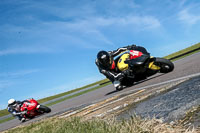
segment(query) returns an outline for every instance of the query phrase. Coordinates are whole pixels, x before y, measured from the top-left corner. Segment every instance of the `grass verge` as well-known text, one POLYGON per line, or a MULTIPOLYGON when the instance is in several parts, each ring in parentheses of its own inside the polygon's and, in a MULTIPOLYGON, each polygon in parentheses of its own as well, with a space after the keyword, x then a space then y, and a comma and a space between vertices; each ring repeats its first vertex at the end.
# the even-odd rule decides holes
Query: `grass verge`
POLYGON ((170 126, 172 125, 162 123, 160 120, 153 119, 151 120, 145 119, 147 120, 143 120, 139 117, 135 116, 128 120, 117 121, 113 119, 108 120, 96 119, 89 120, 85 120, 82 118, 52 118, 38 122, 34 123, 28 125, 23 127, 23 126, 12 129, 5 131, 7 133, 58 133, 164 133, 162 132, 171 133, 178 133, 182 132, 187 133, 186 129, 184 127, 178 126, 170 126))
POLYGON ((195 125, 196 127, 199 126, 200 128, 200 105, 196 107, 194 107, 187 112, 186 113, 185 117, 180 120, 179 123, 187 127, 189 127, 191 125, 195 125))
POLYGON ((112 83, 110 82, 107 83, 96 87, 80 92, 75 94, 64 98, 56 101, 54 102, 52 102, 48 104, 45 105, 48 106, 49 106, 59 103, 68 99, 70 99, 74 97, 80 96, 81 95, 95 90, 99 88, 101 88, 110 84, 112 83))
MULTIPOLYGON (((164 57, 164 58, 169 59, 177 56, 188 52, 192 50, 196 49, 200 47, 200 43, 198 43, 196 44, 184 49, 177 52, 176 52, 164 57)), ((186 56, 188 56, 197 52, 200 52, 200 50, 196 51, 195 51, 191 53, 184 56, 179 57, 179 58, 174 59, 173 61, 183 58, 186 56)))
POLYGON ((0 117, 4 116, 9 114, 10 113, 6 110, 8 109, 2 109, 4 110, 0 110, 0 117))
POLYGON ((42 103, 47 101, 52 100, 56 98, 58 98, 72 93, 75 92, 82 90, 89 87, 93 86, 97 84, 100 84, 108 81, 108 79, 104 79, 99 81, 98 81, 94 83, 87 85, 83 87, 72 90, 62 93, 52 96, 48 97, 38 100, 39 103, 42 103))

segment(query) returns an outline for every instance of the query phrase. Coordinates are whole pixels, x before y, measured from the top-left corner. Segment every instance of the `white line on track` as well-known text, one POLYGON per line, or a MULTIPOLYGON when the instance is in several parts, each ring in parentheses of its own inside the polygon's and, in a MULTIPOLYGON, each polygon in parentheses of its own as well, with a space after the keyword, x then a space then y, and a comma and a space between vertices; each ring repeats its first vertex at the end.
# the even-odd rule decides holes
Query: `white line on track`
MULTIPOLYGON (((185 79, 194 77, 199 76, 200 76, 200 73, 195 73, 197 74, 194 74, 178 78, 174 79, 159 83, 151 85, 145 86, 146 87, 137 88, 133 90, 127 92, 130 93, 134 91, 139 90, 140 90, 152 87, 161 85, 166 84, 168 83, 177 81, 185 79)), ((116 110, 122 107, 122 105, 115 107, 114 108, 107 111, 101 114, 95 115, 98 117, 105 115, 105 114, 114 110, 116 110)), ((117 100, 110 103, 108 104, 111 104, 117 101, 119 101, 123 99, 125 99, 123 98, 125 97, 121 98, 117 100)), ((119 93, 122 94, 128 93, 126 92, 124 93, 119 93)), ((127 105, 124 105, 125 108, 127 105)))
MULTIPOLYGON (((121 93, 120 92, 120 96, 122 94, 128 94, 138 90, 146 89, 148 88, 157 86, 166 84, 168 83, 177 81, 185 79, 194 77, 199 76, 200 76, 200 73, 195 73, 197 74, 193 74, 186 76, 170 80, 155 84, 146 86, 144 87, 134 89, 127 92, 121 93)), ((126 97, 121 97, 123 98, 120 98, 116 100, 105 104, 94 109, 92 110, 94 111, 99 109, 105 106, 112 104, 125 98, 126 97)), ((75 112, 72 112, 68 114, 64 115, 64 117, 67 117, 77 113, 77 111, 73 111, 75 112)), ((117 107, 116 107, 112 109, 110 110, 116 110, 115 108, 120 108, 121 106, 117 107)), ((103 114, 99 114, 99 116, 103 115, 104 113, 103 114)))
MULTIPOLYGON (((157 86, 167 84, 168 83, 177 81, 185 79, 194 77, 199 76, 200 76, 200 73, 195 73, 197 74, 193 74, 186 76, 182 77, 170 80, 155 84, 146 86, 144 87, 138 88, 128 91, 128 93, 135 92, 133 91, 140 90, 148 88, 157 86)), ((122 94, 126 94, 127 92, 123 93, 119 93, 122 94)))

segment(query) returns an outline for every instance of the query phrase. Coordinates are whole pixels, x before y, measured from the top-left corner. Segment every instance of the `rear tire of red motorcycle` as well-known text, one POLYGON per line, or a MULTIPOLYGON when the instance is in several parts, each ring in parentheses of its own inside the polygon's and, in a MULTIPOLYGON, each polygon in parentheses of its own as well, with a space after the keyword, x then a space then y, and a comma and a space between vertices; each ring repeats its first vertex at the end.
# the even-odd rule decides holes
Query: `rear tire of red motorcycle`
POLYGON ((39 110, 43 111, 43 112, 47 113, 51 112, 51 109, 49 107, 42 105, 40 105, 39 110))
POLYGON ((167 73, 173 71, 174 67, 174 65, 170 60, 163 58, 156 58, 155 62, 153 63, 156 65, 160 67, 161 67, 160 72, 163 73, 167 73))

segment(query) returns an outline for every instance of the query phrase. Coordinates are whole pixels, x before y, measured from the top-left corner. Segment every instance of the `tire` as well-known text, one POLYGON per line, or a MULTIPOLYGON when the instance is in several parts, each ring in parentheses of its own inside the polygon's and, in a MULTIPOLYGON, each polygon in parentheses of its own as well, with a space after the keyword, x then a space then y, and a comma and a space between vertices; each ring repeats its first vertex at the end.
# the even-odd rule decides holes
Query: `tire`
POLYGON ((162 58, 156 58, 155 62, 153 63, 156 65, 160 67, 161 69, 160 68, 160 73, 168 73, 172 71, 173 71, 174 67, 174 65, 170 60, 162 58))
POLYGON ((48 113, 52 111, 51 110, 49 107, 42 105, 40 105, 39 110, 44 113, 48 113))

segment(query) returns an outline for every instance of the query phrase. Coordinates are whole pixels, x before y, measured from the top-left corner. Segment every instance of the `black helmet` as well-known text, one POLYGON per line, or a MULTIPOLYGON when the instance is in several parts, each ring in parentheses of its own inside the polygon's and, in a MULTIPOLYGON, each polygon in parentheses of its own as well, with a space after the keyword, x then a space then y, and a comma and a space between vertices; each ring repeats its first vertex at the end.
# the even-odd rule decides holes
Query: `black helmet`
POLYGON ((97 55, 97 60, 98 58, 99 63, 105 67, 110 68, 112 64, 113 60, 113 59, 108 52, 104 51, 100 51, 97 55))

